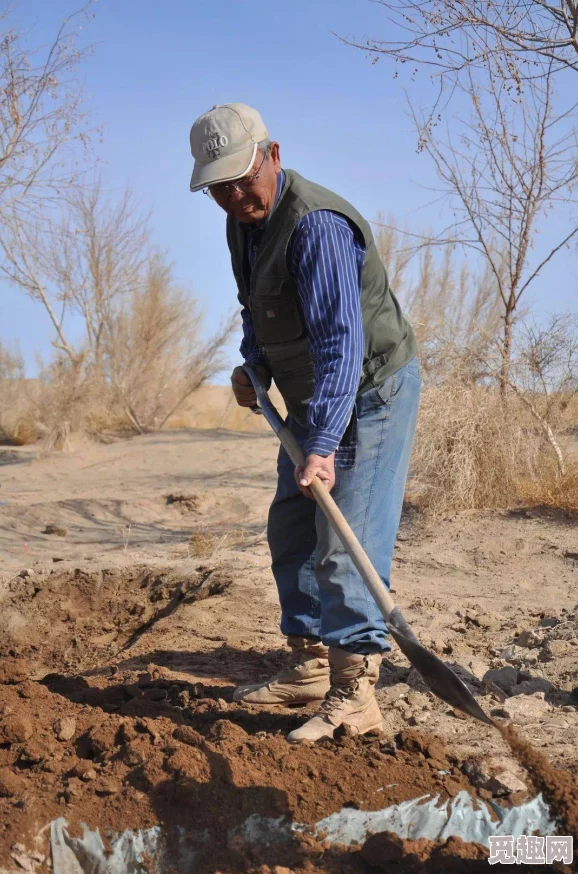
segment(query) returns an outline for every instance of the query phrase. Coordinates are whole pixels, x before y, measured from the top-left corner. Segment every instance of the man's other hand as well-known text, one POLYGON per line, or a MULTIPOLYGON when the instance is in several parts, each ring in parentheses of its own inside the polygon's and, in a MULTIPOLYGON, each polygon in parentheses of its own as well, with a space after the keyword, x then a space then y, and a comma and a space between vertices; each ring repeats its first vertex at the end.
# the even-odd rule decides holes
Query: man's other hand
POLYGON ((238 405, 244 407, 254 407, 257 403, 257 398, 251 380, 245 371, 242 366, 237 366, 233 371, 231 377, 232 388, 238 405))
POLYGON ((295 471, 295 478, 301 492, 307 497, 314 500, 314 496, 309 487, 314 476, 317 475, 322 481, 328 490, 331 491, 335 483, 335 479, 334 454, 325 457, 314 454, 310 454, 307 458, 305 467, 300 466, 296 466, 295 471))

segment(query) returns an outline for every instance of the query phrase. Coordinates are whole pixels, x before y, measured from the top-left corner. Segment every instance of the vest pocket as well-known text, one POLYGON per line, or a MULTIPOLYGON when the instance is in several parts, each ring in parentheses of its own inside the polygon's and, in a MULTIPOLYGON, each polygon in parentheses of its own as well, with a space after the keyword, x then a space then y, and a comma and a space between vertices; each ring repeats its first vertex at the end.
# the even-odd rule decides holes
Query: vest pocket
POLYGON ((282 296, 261 296, 251 298, 251 312, 257 338, 259 342, 266 345, 270 343, 279 343, 299 339, 304 333, 304 328, 298 307, 292 299, 282 296))

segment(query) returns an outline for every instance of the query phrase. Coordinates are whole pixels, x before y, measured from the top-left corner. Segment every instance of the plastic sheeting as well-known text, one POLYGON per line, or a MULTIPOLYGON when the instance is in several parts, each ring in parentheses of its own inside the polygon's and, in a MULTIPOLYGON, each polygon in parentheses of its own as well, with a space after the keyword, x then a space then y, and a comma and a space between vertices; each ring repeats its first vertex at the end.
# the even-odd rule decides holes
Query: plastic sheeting
MULTIPOLYGON (((313 830, 324 834, 328 841, 342 843, 363 842, 369 832, 392 831, 404 839, 430 838, 444 840, 452 835, 489 846, 489 835, 552 834, 556 829, 541 795, 530 802, 510 809, 491 804, 498 821, 491 817, 490 809, 482 802, 475 803, 466 792, 460 792, 452 801, 439 804, 439 796, 432 798, 425 796, 377 811, 364 811, 346 808, 316 823, 313 830)), ((169 869, 165 856, 162 828, 158 827, 136 832, 126 831, 111 839, 112 854, 107 854, 99 832, 84 825, 82 838, 70 838, 66 820, 61 818, 51 823, 51 844, 54 874, 161 874, 169 869)), ((287 818, 271 819, 254 814, 228 835, 228 840, 249 844, 287 842, 295 830, 311 830, 310 826, 292 823, 287 818)), ((181 830, 178 844, 171 843, 171 870, 180 870, 194 874, 198 855, 212 838, 208 833, 181 830)))

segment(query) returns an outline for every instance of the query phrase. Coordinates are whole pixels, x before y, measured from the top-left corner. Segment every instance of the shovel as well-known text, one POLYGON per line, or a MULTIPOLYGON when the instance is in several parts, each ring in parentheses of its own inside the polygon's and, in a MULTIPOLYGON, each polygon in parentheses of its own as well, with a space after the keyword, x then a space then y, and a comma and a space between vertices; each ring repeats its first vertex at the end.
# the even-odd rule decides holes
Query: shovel
MULTIPOLYGON (((310 486, 313 495, 335 531, 384 617, 390 633, 408 660, 416 669, 436 696, 453 707, 489 725, 495 726, 493 720, 487 716, 463 682, 448 665, 423 646, 419 642, 400 610, 394 603, 387 589, 352 530, 322 481, 315 475, 310 486)), ((305 466, 305 456, 297 440, 283 421, 254 370, 248 365, 243 366, 253 385, 259 406, 253 407, 254 412, 263 414, 275 432, 294 465, 305 466)))

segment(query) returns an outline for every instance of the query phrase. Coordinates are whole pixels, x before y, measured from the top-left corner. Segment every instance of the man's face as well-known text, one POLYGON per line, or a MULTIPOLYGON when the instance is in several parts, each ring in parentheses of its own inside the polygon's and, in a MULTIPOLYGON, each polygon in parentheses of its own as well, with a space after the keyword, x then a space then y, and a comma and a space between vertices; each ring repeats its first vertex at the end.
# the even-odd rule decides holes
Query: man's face
POLYGON ((281 170, 279 148, 279 143, 272 142, 269 157, 264 160, 263 154, 259 149, 254 164, 247 176, 238 181, 241 188, 234 187, 234 183, 226 183, 210 186, 211 195, 220 207, 226 211, 232 218, 245 223, 256 223, 265 219, 272 209, 275 200, 277 184, 277 176, 281 170))

